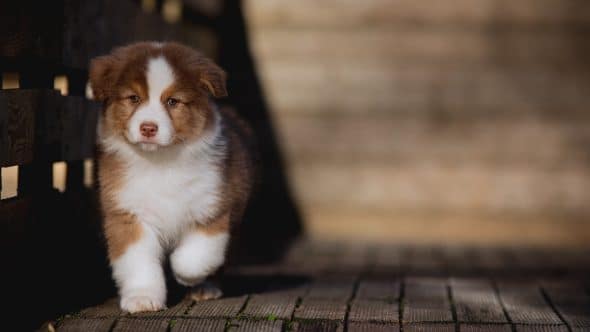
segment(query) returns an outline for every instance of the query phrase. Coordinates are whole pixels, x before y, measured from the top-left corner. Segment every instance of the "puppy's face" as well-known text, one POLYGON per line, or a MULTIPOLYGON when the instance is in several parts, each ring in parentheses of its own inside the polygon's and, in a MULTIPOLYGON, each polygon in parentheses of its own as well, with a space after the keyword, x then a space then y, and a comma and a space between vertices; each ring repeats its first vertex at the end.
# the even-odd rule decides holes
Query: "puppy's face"
POLYGON ((103 134, 117 138, 146 151, 154 151, 161 148, 181 143, 199 137, 212 119, 212 112, 209 105, 209 98, 226 96, 225 73, 211 61, 190 48, 174 43, 159 44, 155 43, 138 43, 132 45, 116 49, 111 54, 94 59, 90 66, 90 85, 95 99, 104 102, 105 108, 103 134))

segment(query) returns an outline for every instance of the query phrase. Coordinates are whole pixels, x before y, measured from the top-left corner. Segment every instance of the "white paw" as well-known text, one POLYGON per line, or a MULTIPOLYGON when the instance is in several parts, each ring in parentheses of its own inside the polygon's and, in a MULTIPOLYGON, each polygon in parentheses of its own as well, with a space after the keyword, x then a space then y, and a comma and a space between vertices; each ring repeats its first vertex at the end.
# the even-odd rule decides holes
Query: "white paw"
POLYGON ((166 308, 164 301, 155 297, 148 295, 136 295, 132 296, 127 296, 122 298, 120 304, 122 310, 130 313, 134 313, 148 311, 155 311, 162 310, 166 308))

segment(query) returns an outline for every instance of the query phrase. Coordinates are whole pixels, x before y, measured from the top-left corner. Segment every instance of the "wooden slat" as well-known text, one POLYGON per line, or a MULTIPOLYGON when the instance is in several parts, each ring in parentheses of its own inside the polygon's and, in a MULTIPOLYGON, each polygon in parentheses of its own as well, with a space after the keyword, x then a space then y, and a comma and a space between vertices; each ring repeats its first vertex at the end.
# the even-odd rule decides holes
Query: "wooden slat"
POLYGON ((399 322, 399 307, 397 302, 389 303, 385 301, 373 300, 361 300, 355 299, 350 306, 350 311, 348 317, 348 321, 359 322, 380 322, 392 324, 399 322))
POLYGON ((251 317, 279 319, 290 319, 293 313, 298 297, 297 295, 287 293, 285 294, 276 294, 272 293, 268 294, 252 295, 242 313, 247 317, 251 317))
POLYGON ((557 310, 569 326, 573 329, 590 329, 590 297, 582 285, 578 284, 571 284, 563 283, 560 284, 543 287, 547 293, 551 301, 557 310))
POLYGON ((413 279, 407 279, 405 283, 405 295, 403 300, 405 304, 403 312, 403 321, 408 323, 429 322, 452 322, 453 320, 451 309, 446 286, 446 281, 443 279, 435 279, 415 278, 413 279))
POLYGON ((64 109, 62 118, 61 149, 61 160, 80 160, 92 157, 94 153, 95 142, 96 138, 96 128, 99 110, 101 106, 94 102, 91 102, 82 97, 67 97, 64 101, 64 109))
POLYGON ((115 327, 113 328, 113 332, 133 332, 137 331, 154 332, 166 332, 168 328, 169 324, 169 320, 163 319, 139 319, 123 317, 119 319, 116 323, 115 327))
POLYGON ((0 166, 5 167, 22 164, 30 163, 33 158, 33 154, 35 134, 35 116, 36 110, 40 105, 38 104, 39 100, 40 92, 35 90, 5 90, 0 92, 0 166))
POLYGON ((559 325, 563 323, 551 307, 544 298, 540 288, 529 283, 525 284, 521 283, 516 284, 504 283, 499 283, 499 294, 510 320, 515 324, 557 325, 559 325))
POLYGON ((317 331, 328 332, 343 332, 343 325, 341 322, 329 321, 300 321, 302 322, 297 322, 293 324, 293 331, 302 332, 313 332, 317 331))
POLYGON ((458 322, 477 323, 506 323, 507 321, 500 303, 490 282, 486 280, 470 279, 453 279, 451 283, 451 288, 454 301, 456 308, 458 322))
POLYGON ((568 331, 567 327, 564 325, 559 326, 553 325, 520 325, 516 324, 515 327, 516 332, 564 332, 568 331))
POLYGON ((344 321, 347 305, 345 302, 327 299, 304 299, 294 313, 294 317, 297 319, 312 319, 333 320, 344 321))
POLYGON ((269 321, 259 320, 255 321, 243 320, 235 320, 231 322, 230 327, 228 331, 237 332, 278 332, 282 331, 283 321, 278 320, 276 321, 269 321))
POLYGON ((78 313, 80 317, 89 318, 99 318, 116 317, 121 316, 124 312, 120 309, 119 302, 119 298, 113 298, 108 300, 104 303, 93 307, 87 308, 78 313))
POLYGON ((202 331, 221 332, 225 331, 226 320, 202 319, 198 319, 178 319, 174 320, 170 323, 171 327, 171 332, 183 332, 202 331))
POLYGON ((240 296, 242 297, 225 298, 214 300, 194 302, 194 304, 187 313, 187 315, 192 317, 213 318, 223 317, 230 318, 235 317, 244 305, 244 304, 248 296, 240 296))
POLYGON ((58 327, 57 326, 57 331, 62 332, 84 332, 88 331, 99 332, 109 332, 115 321, 115 318, 70 318, 72 319, 67 319, 60 323, 58 327))
POLYGON ((26 233, 26 229, 27 221, 32 211, 30 210, 31 204, 31 199, 24 197, 17 197, 0 201, 0 246, 7 249, 12 248, 22 242, 26 233))

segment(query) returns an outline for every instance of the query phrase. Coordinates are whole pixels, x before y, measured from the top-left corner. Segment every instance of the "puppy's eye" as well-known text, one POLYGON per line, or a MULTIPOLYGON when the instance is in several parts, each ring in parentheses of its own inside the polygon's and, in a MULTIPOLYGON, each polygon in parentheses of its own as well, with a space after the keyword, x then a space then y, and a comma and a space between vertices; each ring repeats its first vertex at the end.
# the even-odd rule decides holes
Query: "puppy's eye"
POLYGON ((174 98, 168 98, 166 102, 167 105, 172 107, 176 106, 179 102, 179 100, 174 98))
POLYGON ((130 103, 136 104, 140 102, 140 97, 136 95, 132 95, 127 98, 132 102, 130 103))

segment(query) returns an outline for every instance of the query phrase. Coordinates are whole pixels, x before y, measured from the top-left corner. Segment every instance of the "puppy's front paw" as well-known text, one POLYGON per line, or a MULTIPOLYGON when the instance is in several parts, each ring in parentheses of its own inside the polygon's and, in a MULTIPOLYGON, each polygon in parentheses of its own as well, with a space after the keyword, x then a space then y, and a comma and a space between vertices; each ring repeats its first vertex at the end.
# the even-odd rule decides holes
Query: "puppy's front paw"
POLYGON ((198 284, 202 283, 205 280, 206 276, 200 276, 202 275, 197 276, 181 275, 178 273, 174 273, 174 276, 178 283, 184 286, 191 287, 198 284))
POLYGON ((192 288, 187 296, 192 300, 197 301, 202 301, 216 299, 220 298, 223 294, 221 290, 215 285, 208 282, 203 283, 198 285, 192 288))
POLYGON ((164 301, 152 296, 148 295, 135 295, 131 296, 122 297, 120 305, 122 310, 130 313, 134 313, 148 311, 155 311, 162 310, 166 308, 164 301))

